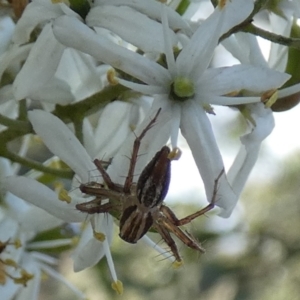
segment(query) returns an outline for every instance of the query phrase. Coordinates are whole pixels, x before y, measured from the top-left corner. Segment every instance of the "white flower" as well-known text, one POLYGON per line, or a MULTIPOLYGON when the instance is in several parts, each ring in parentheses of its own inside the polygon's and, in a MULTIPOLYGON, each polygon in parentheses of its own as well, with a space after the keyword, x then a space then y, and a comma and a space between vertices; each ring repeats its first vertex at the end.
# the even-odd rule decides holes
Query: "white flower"
MULTIPOLYGON (((0 207, 0 235, 1 257, 1 269, 0 273, 1 281, 0 289, 1 299, 38 299, 41 279, 41 273, 44 272, 57 279, 68 286, 76 295, 80 300, 86 297, 54 270, 50 265, 57 265, 57 260, 39 252, 33 251, 33 249, 54 248, 61 246, 68 246, 73 244, 72 239, 65 239, 45 241, 32 243, 31 240, 38 234, 61 225, 63 221, 34 206, 30 205, 19 198, 7 192, 4 198, 4 205, 0 207)), ((12 174, 12 169, 7 160, 1 158, 0 163, 2 173, 0 175, 2 184, 4 175, 12 174)))
MULTIPOLYGON (((75 171, 81 182, 88 182, 91 177, 95 176, 99 176, 94 167, 92 160, 86 151, 73 134, 59 119, 52 115, 43 111, 35 111, 29 113, 29 117, 37 134, 43 139, 45 143, 52 152, 56 154, 75 171)), ((32 179, 24 177, 8 177, 5 183, 5 187, 11 192, 21 198, 43 209, 52 215, 66 222, 84 222, 87 216, 75 209, 77 203, 86 201, 86 198, 78 196, 75 192, 68 194, 72 199, 71 203, 59 200, 56 193, 44 185, 32 179)), ((78 271, 90 266, 95 265, 105 254, 108 258, 111 263, 111 256, 109 249, 106 245, 107 241, 111 241, 112 231, 112 222, 109 227, 105 226, 100 226, 102 222, 95 222, 95 231, 103 233, 106 237, 103 243, 95 240, 92 234, 88 234, 88 239, 79 243, 79 248, 83 248, 79 253, 75 251, 73 256, 75 263, 75 269, 78 271), (91 255, 91 251, 99 253, 96 255, 91 255)), ((114 281, 118 283, 113 265, 110 263, 111 273, 114 281)), ((103 220, 104 215, 96 215, 95 219, 103 220)), ((89 233, 92 230, 87 229, 89 233)), ((107 222, 102 223, 107 224, 107 222)))
POLYGON ((12 95, 17 101, 26 98, 40 101, 43 103, 57 103, 64 105, 74 101, 81 100, 103 89, 104 83, 100 76, 107 72, 98 67, 92 58, 75 50, 67 49, 56 41, 53 35, 51 25, 52 20, 63 15, 67 15, 73 18, 82 19, 64 3, 53 3, 49 0, 35 0, 27 6, 22 16, 16 25, 12 39, 13 43, 10 50, 6 54, 5 61, 15 61, 19 52, 27 50, 26 56, 21 59, 26 60, 20 71, 17 75, 13 84, 12 95), (30 35, 37 26, 42 26, 42 30, 34 43, 28 45, 30 35))
MULTIPOLYGON (((260 103, 247 105, 247 112, 250 116, 247 121, 248 127, 251 132, 241 137, 241 146, 237 156, 228 172, 228 179, 231 184, 234 191, 238 196, 241 193, 246 181, 256 162, 262 141, 270 135, 275 126, 273 114, 271 109, 265 107, 260 103)), ((250 34, 244 33, 238 33, 223 41, 223 44, 226 48, 236 58, 242 63, 250 63, 256 66, 269 66, 275 70, 284 71, 286 67, 287 59, 287 47, 276 44, 271 44, 270 54, 267 62, 265 59, 258 44, 256 37, 250 34)), ((288 35, 291 29, 291 19, 286 20, 274 15, 271 18, 273 31, 279 34, 288 35)), ((278 100, 285 97, 299 94, 300 90, 300 83, 286 88, 280 89, 277 93, 278 100)))
MULTIPOLYGON (((142 93, 154 95, 154 100, 150 116, 161 107, 162 111, 159 117, 159 123, 156 129, 157 135, 147 135, 144 141, 149 144, 147 153, 151 155, 171 136, 172 145, 176 147, 179 127, 191 149, 205 186, 207 198, 211 200, 214 182, 224 167, 220 153, 215 140, 209 120, 206 113, 213 111, 209 104, 228 105, 261 102, 260 97, 230 97, 225 95, 234 92, 244 90, 260 93, 279 87, 288 79, 288 75, 273 71, 266 68, 247 65, 239 65, 228 68, 212 69, 207 69, 220 36, 232 27, 244 20, 253 9, 253 2, 246 0, 227 1, 225 7, 218 7, 214 12, 198 29, 192 36, 190 41, 181 51, 175 60, 170 36, 168 34, 167 17, 163 13, 165 52, 168 69, 138 54, 118 46, 103 37, 99 36, 78 20, 66 16, 56 19, 53 26, 54 35, 63 44, 89 54, 97 59, 123 71, 146 83, 146 85, 133 83, 120 79, 120 83, 142 93)), ((229 216, 238 198, 233 192, 225 176, 222 176, 218 190, 218 198, 217 205, 224 209, 222 216, 229 216)), ((144 128, 148 118, 147 116, 139 128, 144 128)))

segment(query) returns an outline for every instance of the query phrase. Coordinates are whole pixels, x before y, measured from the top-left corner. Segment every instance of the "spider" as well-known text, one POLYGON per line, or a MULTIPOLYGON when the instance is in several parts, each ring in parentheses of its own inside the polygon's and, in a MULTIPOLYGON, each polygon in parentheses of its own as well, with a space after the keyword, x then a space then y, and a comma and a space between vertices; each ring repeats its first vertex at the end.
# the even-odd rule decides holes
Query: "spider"
POLYGON ((89 214, 100 213, 109 213, 119 219, 119 227, 120 231, 119 236, 125 241, 129 243, 135 243, 145 235, 150 230, 158 232, 169 247, 175 258, 178 263, 182 263, 182 259, 180 255, 176 244, 171 235, 173 234, 189 247, 204 253, 205 249, 186 231, 179 227, 189 223, 194 219, 212 209, 215 205, 218 182, 224 172, 224 168, 215 181, 214 186, 212 200, 206 207, 182 219, 178 219, 171 209, 162 203, 168 191, 170 181, 171 161, 174 156, 174 149, 172 152, 168 146, 163 146, 146 166, 139 177, 137 183, 133 183, 133 179, 135 167, 141 142, 146 133, 155 123, 161 109, 159 109, 154 117, 136 139, 135 138, 128 172, 124 185, 114 183, 104 168, 103 163, 99 160, 95 158, 94 163, 103 177, 104 185, 93 181, 85 184, 80 185, 81 192, 97 197, 93 200, 85 203, 76 204, 76 208, 81 211, 89 214), (103 199, 110 199, 105 204, 103 199))

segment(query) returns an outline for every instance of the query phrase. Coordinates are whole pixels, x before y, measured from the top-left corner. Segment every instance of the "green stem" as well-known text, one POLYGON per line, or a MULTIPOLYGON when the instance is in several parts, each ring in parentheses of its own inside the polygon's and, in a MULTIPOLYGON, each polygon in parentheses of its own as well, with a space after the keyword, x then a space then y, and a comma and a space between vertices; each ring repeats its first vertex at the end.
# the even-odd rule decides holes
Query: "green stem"
POLYGON ((275 43, 298 49, 300 49, 300 40, 299 38, 295 38, 287 37, 273 33, 270 32, 257 27, 252 24, 247 26, 242 29, 245 32, 251 33, 261 37, 275 43))
POLYGON ((268 0, 256 0, 254 8, 251 14, 241 23, 232 28, 220 38, 220 42, 228 37, 233 34, 240 31, 253 34, 261 37, 275 43, 298 49, 300 49, 300 40, 299 38, 295 38, 287 37, 270 32, 262 29, 252 24, 252 19, 257 12, 266 6, 268 0))
POLYGON ((19 101, 19 115, 18 119, 23 121, 27 120, 27 106, 26 99, 24 99, 19 101))
POLYGON ((83 143, 83 120, 81 117, 77 117, 79 118, 75 118, 77 119, 73 121, 75 131, 75 135, 79 141, 80 141, 82 145, 83 143))
POLYGON ((26 132, 32 128, 28 122, 11 119, 7 117, 0 114, 0 124, 1 124, 10 128, 11 129, 19 131, 26 132))
POLYGON ((79 102, 65 106, 57 105, 55 109, 52 113, 58 117, 66 123, 74 120, 73 119, 72 116, 76 116, 77 119, 79 115, 83 118, 97 112, 100 109, 112 101, 118 98, 120 94, 122 94, 129 89, 121 85, 116 85, 114 86, 109 86, 105 88, 101 91, 79 102))
POLYGON ((74 172, 70 170, 50 168, 45 166, 42 164, 37 162, 20 156, 14 153, 8 151, 4 151, 4 153, 1 153, 3 157, 10 159, 12 162, 16 162, 31 169, 35 169, 44 173, 50 174, 62 178, 70 179, 73 178, 74 172))

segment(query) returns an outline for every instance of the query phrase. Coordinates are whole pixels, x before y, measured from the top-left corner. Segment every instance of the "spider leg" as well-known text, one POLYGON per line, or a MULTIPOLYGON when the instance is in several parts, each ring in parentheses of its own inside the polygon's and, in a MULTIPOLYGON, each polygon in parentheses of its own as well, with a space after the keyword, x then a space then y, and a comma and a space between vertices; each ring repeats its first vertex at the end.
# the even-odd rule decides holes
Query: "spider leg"
POLYGON ((154 225, 153 223, 153 228, 160 234, 162 238, 166 243, 169 247, 175 258, 177 262, 182 262, 182 259, 180 255, 176 244, 169 232, 163 225, 164 224, 159 224, 157 221, 154 225))
POLYGON ((76 209, 82 212, 86 212, 89 214, 101 213, 105 213, 108 212, 114 208, 114 206, 113 204, 109 202, 104 204, 101 204, 104 198, 97 198, 88 202, 87 202, 76 204, 76 209))
POLYGON ((162 218, 161 223, 161 227, 163 226, 167 231, 171 232, 177 236, 182 242, 190 248, 197 250, 203 253, 205 253, 205 249, 187 232, 182 230, 181 228, 174 224, 172 220, 171 220, 166 216, 162 218))
POLYGON ((141 142, 147 131, 150 130, 154 123, 155 123, 158 116, 161 110, 161 108, 159 108, 155 116, 154 117, 144 129, 139 136, 137 136, 135 140, 133 145, 133 149, 128 172, 123 189, 125 193, 129 193, 132 185, 134 173, 135 166, 137 161, 138 154, 141 142))
POLYGON ((103 167, 101 161, 95 158, 94 163, 101 174, 105 183, 107 186, 109 190, 111 190, 120 192, 124 189, 119 185, 114 183, 111 179, 109 175, 103 167))
POLYGON ((117 202, 120 200, 120 192, 117 190, 111 190, 104 188, 104 186, 98 183, 90 182, 92 183, 82 184, 79 186, 81 192, 88 195, 96 196, 96 198, 100 198, 105 199, 109 198, 111 200, 117 202))
POLYGON ((189 223, 196 218, 204 214, 214 208, 216 200, 218 185, 219 180, 222 175, 223 175, 224 171, 224 169, 222 169, 222 170, 218 176, 215 180, 214 184, 212 200, 211 201, 207 206, 200 210, 196 212, 181 219, 178 219, 173 212, 169 207, 163 205, 161 206, 161 210, 168 218, 173 224, 177 226, 181 226, 189 223))

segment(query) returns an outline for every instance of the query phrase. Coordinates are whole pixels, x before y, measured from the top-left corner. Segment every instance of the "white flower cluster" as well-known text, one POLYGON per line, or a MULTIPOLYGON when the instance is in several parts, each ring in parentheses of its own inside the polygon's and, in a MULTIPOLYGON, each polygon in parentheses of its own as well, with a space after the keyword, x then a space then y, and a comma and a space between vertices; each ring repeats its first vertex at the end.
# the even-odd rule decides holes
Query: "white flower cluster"
MULTIPOLYGON (((224 35, 244 22, 251 23, 257 2, 249 0, 220 0, 216 7, 209 5, 212 12, 202 21, 194 22, 198 8, 204 1, 191 4, 187 13, 179 14, 174 9, 176 0, 167 5, 154 0, 96 0, 92 2, 82 0, 82 7, 74 8, 72 1, 33 0, 25 9, 20 19, 15 23, 10 15, 0 16, 0 121, 4 144, 0 150, 0 155, 29 166, 31 161, 25 158, 32 142, 29 133, 36 133, 51 152, 69 166, 75 173, 73 184, 86 183, 100 176, 92 161, 96 158, 106 161, 113 158, 107 170, 111 178, 116 184, 123 184, 129 167, 133 141, 161 108, 156 124, 143 138, 140 152, 146 154, 139 157, 134 174, 139 174, 158 150, 170 140, 173 149, 177 147, 179 130, 187 141, 204 184, 208 201, 212 199, 215 181, 225 167, 207 114, 214 114, 213 105, 241 107, 246 111, 249 132, 241 138, 240 150, 230 169, 221 176, 218 186, 217 204, 223 217, 229 217, 233 210, 257 158, 262 141, 271 133, 274 127, 273 113, 269 106, 279 97, 297 93, 300 89, 299 84, 276 92, 291 77, 284 72, 287 61, 287 51, 275 44, 268 62, 264 58, 254 35, 239 32, 224 39, 224 35), (219 42, 241 63, 231 66, 212 68, 211 62, 219 42), (8 153, 6 142, 23 135, 18 155, 8 153), (108 94, 121 86, 122 90, 114 96, 108 94), (74 127, 69 127, 60 119, 73 122, 74 127), (99 95, 98 103, 90 101, 94 95, 99 95), (108 103, 103 107, 101 96, 108 103)), ((83 223, 87 217, 75 208, 76 204, 91 200, 77 189, 68 191, 60 188, 55 191, 38 181, 39 176, 17 176, 18 167, 13 170, 2 174, 1 185, 6 205, 0 212, 1 280, 0 291, 1 299, 37 299, 41 270, 62 279, 47 264, 53 262, 47 257, 31 250, 35 248, 54 247, 73 244, 70 240, 56 240, 37 244, 29 242, 39 233, 65 223, 83 223), (14 284, 17 271, 31 273, 34 278, 19 285, 14 284), (9 267, 9 261, 14 261, 16 268, 9 267), (14 243, 19 240, 21 246, 18 250, 14 243)), ((102 257, 106 256, 115 290, 122 293, 122 284, 117 278, 110 251, 113 232, 113 217, 102 214, 89 216, 90 224, 83 229, 80 239, 72 255, 76 272, 96 264, 102 257)), ((300 14, 298 1, 279 1, 280 18, 270 13, 274 33, 289 36, 292 23, 300 14)), ((145 235, 145 241, 160 252, 165 253, 145 235)), ((51 163, 40 164, 40 170, 46 172, 51 163)), ((75 289, 79 297, 84 297, 75 289)))

